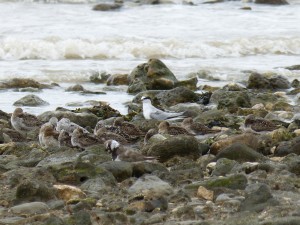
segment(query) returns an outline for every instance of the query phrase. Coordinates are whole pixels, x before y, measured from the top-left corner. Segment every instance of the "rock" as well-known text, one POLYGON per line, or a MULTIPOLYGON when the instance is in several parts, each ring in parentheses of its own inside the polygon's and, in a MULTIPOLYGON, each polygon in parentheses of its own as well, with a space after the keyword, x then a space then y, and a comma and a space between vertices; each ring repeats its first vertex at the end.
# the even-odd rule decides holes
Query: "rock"
POLYGON ((286 141, 280 142, 274 153, 275 156, 285 156, 291 153, 293 153, 299 155, 300 155, 300 138, 299 136, 289 141, 286 141))
POLYGON ((221 159, 217 160, 215 168, 212 173, 213 176, 224 176, 228 174, 232 169, 232 168, 238 164, 236 161, 225 158, 219 158, 221 159))
POLYGON ((255 3, 258 4, 263 4, 278 5, 283 5, 290 4, 285 0, 255 0, 255 3))
POLYGON ((252 211, 259 212, 263 210, 268 206, 272 206, 280 204, 273 198, 270 188, 265 184, 259 183, 256 184, 250 184, 246 189, 246 197, 244 201, 242 203, 240 209, 242 211, 252 211))
POLYGON ((197 90, 197 85, 198 81, 197 77, 195 77, 185 80, 178 81, 176 84, 176 87, 181 87, 179 86, 185 87, 189 89, 194 91, 197 90))
POLYGON ((19 214, 24 215, 40 214, 48 212, 49 210, 48 206, 45 203, 41 202, 33 202, 29 203, 26 203, 12 207, 10 209, 11 212, 15 214, 19 214))
POLYGON ((232 136, 228 137, 229 138, 222 139, 213 143, 210 148, 210 152, 215 155, 216 155, 224 149, 234 143, 241 143, 246 145, 251 148, 255 150, 259 147, 259 140, 257 136, 251 133, 244 133, 244 134, 232 136))
POLYGON ((127 92, 130 93, 137 93, 147 91, 147 87, 146 86, 143 82, 144 81, 142 81, 137 78, 132 81, 131 82, 128 87, 127 92))
POLYGON ((61 219, 58 217, 54 215, 52 215, 45 221, 44 225, 65 225, 65 224, 62 219, 61 219))
POLYGON ((170 137, 160 142, 156 143, 152 145, 148 148, 143 150, 144 153, 146 150, 146 155, 150 155, 159 157, 160 162, 164 162, 170 159, 175 156, 189 156, 195 159, 196 159, 201 156, 202 152, 206 151, 207 146, 202 144, 199 144, 196 138, 192 136, 185 136, 180 135, 178 136, 170 137))
POLYGON ((126 179, 131 177, 133 172, 133 167, 131 163, 122 161, 109 161, 111 162, 106 162, 101 164, 101 167, 112 173, 118 182, 120 182, 126 179))
POLYGON ((214 192, 209 190, 202 186, 199 186, 198 190, 197 191, 197 196, 198 198, 212 201, 213 200, 214 192))
POLYGON ((84 87, 83 86, 79 84, 74 84, 76 85, 71 86, 66 89, 67 92, 81 92, 85 91, 84 87))
POLYGON ((41 89, 45 88, 49 88, 51 87, 50 85, 42 84, 38 82, 31 79, 15 78, 10 80, 9 81, 0 83, 0 89, 7 88, 26 88, 28 87, 41 89))
POLYGON ((69 217, 70 218, 65 219, 65 224, 68 225, 92 225, 91 218, 90 214, 86 211, 85 210, 81 210, 81 211, 75 213, 69 217))
POLYGON ((29 95, 27 95, 13 103, 14 106, 42 106, 49 105, 49 103, 43 100, 39 97, 35 95, 31 94, 29 95))
POLYGON ((157 172, 165 172, 169 170, 162 164, 158 163, 142 162, 144 161, 140 162, 133 163, 133 168, 132 175, 136 177, 140 177, 145 174, 150 174, 156 171, 157 172))
POLYGON ((220 188, 226 188, 236 190, 241 189, 239 190, 243 190, 246 188, 247 184, 247 178, 245 175, 241 174, 235 174, 227 177, 223 177, 213 178, 203 181, 197 182, 190 184, 186 185, 183 189, 187 191, 195 194, 199 187, 202 186, 206 188, 206 189, 213 190, 220 188))
POLYGON ((78 188, 74 186, 66 185, 54 185, 54 188, 57 190, 58 198, 63 200, 66 201, 66 202, 71 200, 85 198, 86 196, 86 194, 78 188))
MULTIPOLYGON (((130 89, 131 83, 137 79, 141 81, 142 81, 142 83, 146 85, 146 89, 149 90, 163 90, 170 89, 174 88, 176 83, 178 82, 176 78, 173 73, 169 70, 163 62, 158 59, 151 59, 146 63, 144 63, 137 66, 131 73, 128 78, 130 82, 128 90, 130 89)), ((141 90, 135 90, 139 92, 141 90)))
POLYGON ((287 217, 279 218, 273 218, 266 221, 261 222, 260 225, 296 225, 300 224, 300 216, 285 216, 287 217))
POLYGON ((199 95, 188 89, 184 87, 178 87, 173 89, 165 91, 156 91, 154 90, 142 92, 136 95, 133 100, 134 103, 139 103, 142 96, 149 96, 152 100, 152 104, 155 105, 170 106, 168 107, 173 106, 180 103, 189 103, 196 102, 200 101, 200 95, 199 95))
POLYGON ((132 196, 141 196, 141 195, 145 197, 160 197, 167 196, 173 193, 173 188, 167 183, 163 181, 156 176, 150 175, 145 175, 141 177, 130 187, 129 186, 128 193, 132 196))
POLYGON ((90 82, 98 84, 99 83, 105 83, 108 78, 111 75, 106 73, 107 72, 100 72, 102 73, 96 72, 89 77, 90 82))
POLYGON ((122 4, 117 4, 117 3, 115 4, 102 3, 95 5, 93 8, 93 10, 98 11, 110 11, 120 9, 122 6, 122 4))
POLYGON ((291 87, 291 85, 287 78, 286 78, 282 76, 276 76, 276 75, 269 78, 266 76, 254 72, 249 76, 247 88, 254 89, 273 89, 271 90, 278 89, 287 89, 291 87))
POLYGON ((44 122, 49 121, 49 120, 51 117, 55 117, 59 120, 62 118, 67 118, 71 121, 83 127, 94 127, 98 120, 98 117, 95 115, 91 113, 75 113, 68 111, 47 111, 38 116, 39 119, 44 122))
POLYGON ((289 154, 289 155, 285 157, 282 161, 282 163, 286 164, 288 168, 288 172, 289 171, 292 173, 296 174, 298 177, 300 174, 300 156, 298 155, 293 154, 289 154))
POLYGON ((111 75, 107 80, 107 83, 106 83, 108 86, 113 85, 127 85, 129 84, 128 79, 128 74, 113 74, 115 75, 111 75))
POLYGON ((100 194, 107 193, 107 192, 110 188, 111 187, 106 185, 106 184, 101 177, 97 177, 95 178, 89 179, 80 186, 80 188, 84 191, 90 196, 100 197, 99 196, 100 194))
POLYGON ((261 154, 257 152, 251 148, 243 144, 239 143, 234 143, 218 153, 216 156, 215 160, 217 160, 221 158, 226 158, 237 161, 238 162, 249 162, 247 161, 253 162, 262 161, 267 159, 261 154))
POLYGON ((248 91, 229 91, 221 89, 214 92, 213 93, 210 99, 211 103, 213 103, 217 104, 218 109, 226 109, 230 112, 232 113, 237 112, 238 108, 250 108, 251 106, 250 98, 247 92, 248 91))

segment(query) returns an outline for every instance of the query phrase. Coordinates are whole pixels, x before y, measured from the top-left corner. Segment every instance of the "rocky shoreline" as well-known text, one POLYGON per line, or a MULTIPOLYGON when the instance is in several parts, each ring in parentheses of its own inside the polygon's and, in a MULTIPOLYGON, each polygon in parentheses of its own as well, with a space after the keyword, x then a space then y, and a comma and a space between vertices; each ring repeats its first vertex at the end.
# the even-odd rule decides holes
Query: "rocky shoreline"
MULTIPOLYGON (((300 160, 299 117, 298 96, 300 85, 298 80, 290 81, 286 78, 275 74, 261 74, 251 71, 246 84, 228 84, 220 88, 197 85, 197 77, 179 82, 172 72, 159 59, 152 59, 138 66, 128 76, 124 74, 91 78, 92 82, 110 85, 128 85, 127 93, 136 94, 132 102, 128 104, 129 113, 123 117, 144 132, 157 128, 160 120, 145 120, 142 113, 141 96, 149 96, 156 107, 177 112, 185 112, 196 121, 220 132, 215 134, 193 136, 189 135, 174 136, 158 134, 151 136, 146 143, 142 137, 130 145, 146 156, 157 156, 158 162, 138 162, 112 161, 112 156, 106 151, 104 143, 85 148, 67 147, 41 147, 37 139, 31 140, 22 137, 12 126, 10 120, 11 114, 0 110, 0 224, 59 224, 63 225, 80 224, 189 224, 210 225, 251 224, 269 225, 300 224, 300 160), (241 128, 250 114, 276 125, 276 129, 265 132, 250 132, 241 128)), ((115 117, 120 117, 121 113, 100 101, 96 106, 71 110, 62 108, 40 114, 37 118, 45 124, 51 117, 66 118, 92 132, 98 120, 107 125, 112 124, 115 117)), ((0 84, 1 89, 22 88, 37 90, 51 88, 56 84, 47 85, 26 79, 14 79, 0 84)), ((42 100, 30 95, 25 102, 18 102, 16 106, 47 104, 42 100)), ((66 90, 91 93, 79 84, 66 90)), ((180 126, 180 121, 173 124, 180 126)), ((99 92, 92 94, 104 94, 99 92)))

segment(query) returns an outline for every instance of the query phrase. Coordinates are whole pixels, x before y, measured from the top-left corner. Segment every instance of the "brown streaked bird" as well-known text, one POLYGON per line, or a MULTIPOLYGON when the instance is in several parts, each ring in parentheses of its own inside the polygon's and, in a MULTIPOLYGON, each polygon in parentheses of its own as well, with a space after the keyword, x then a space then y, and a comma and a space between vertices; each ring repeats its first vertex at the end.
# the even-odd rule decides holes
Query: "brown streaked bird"
POLYGON ((189 133, 196 135, 200 135, 211 134, 220 132, 220 130, 215 130, 211 129, 204 125, 200 123, 196 122, 195 123, 191 117, 188 118, 185 118, 181 124, 182 127, 186 129, 189 133))
POLYGON ((158 132, 160 134, 177 135, 182 135, 180 134, 189 135, 194 135, 192 134, 185 129, 185 128, 177 126, 171 126, 168 121, 163 121, 159 124, 158 129, 159 129, 158 132))
POLYGON ((113 126, 118 128, 118 129, 117 133, 125 138, 127 139, 125 140, 132 141, 137 140, 138 138, 145 135, 140 129, 133 124, 124 121, 123 117, 120 117, 116 118, 113 124, 113 126))
POLYGON ((44 136, 44 131, 46 128, 47 127, 53 127, 51 128, 55 129, 58 121, 59 120, 55 117, 51 117, 50 120, 42 125, 39 131, 39 140, 40 144, 44 142, 43 140, 44 136))
POLYGON ((85 133, 81 128, 76 128, 71 135, 71 142, 74 147, 79 147, 83 149, 94 145, 101 144, 104 142, 98 138, 93 134, 89 133, 85 133))
POLYGON ((75 147, 72 144, 71 140, 71 136, 70 135, 67 131, 63 130, 61 130, 58 137, 59 146, 61 147, 63 146, 72 147, 70 148, 75 147))
POLYGON ((272 131, 281 127, 271 121, 266 119, 256 117, 252 114, 250 115, 249 115, 245 118, 245 122, 244 125, 246 130, 250 129, 250 131, 258 132, 271 131, 272 131))
POLYGON ((59 147, 59 144, 58 139, 59 133, 55 130, 56 129, 50 126, 48 126, 44 128, 43 133, 43 140, 42 138, 41 146, 48 147, 59 147))
POLYGON ((117 127, 110 125, 104 124, 106 123, 102 120, 99 120, 96 125, 94 129, 94 133, 96 136, 97 131, 102 128, 104 128, 109 132, 117 133, 118 129, 117 127))
POLYGON ((144 145, 146 145, 151 137, 155 135, 156 134, 158 134, 158 130, 155 128, 151 128, 153 129, 149 129, 144 138, 144 145))
POLYGON ((115 140, 120 143, 123 144, 128 144, 128 141, 122 136, 116 133, 111 132, 106 129, 106 127, 101 127, 103 128, 98 129, 95 135, 104 142, 111 139, 115 140))
POLYGON ((11 123, 14 129, 25 136, 27 136, 28 133, 33 133, 37 135, 41 125, 42 125, 42 122, 34 115, 24 112, 23 112, 22 108, 16 108, 13 113, 11 117, 11 123))
POLYGON ((156 157, 152 156, 145 156, 138 152, 132 149, 124 147, 125 146, 120 145, 120 143, 115 140, 109 140, 104 143, 104 144, 107 151, 112 154, 112 160, 115 161, 137 162, 140 161, 156 161, 157 159, 156 157))

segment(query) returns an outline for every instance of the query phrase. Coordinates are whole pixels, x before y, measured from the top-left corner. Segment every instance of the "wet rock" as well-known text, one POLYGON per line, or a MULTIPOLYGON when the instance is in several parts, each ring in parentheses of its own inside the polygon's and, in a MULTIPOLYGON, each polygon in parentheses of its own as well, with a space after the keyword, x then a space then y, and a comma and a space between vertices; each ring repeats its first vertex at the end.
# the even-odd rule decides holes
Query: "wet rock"
POLYGON ((141 177, 130 187, 129 187, 128 192, 131 196, 135 196, 154 197, 167 196, 173 193, 173 188, 167 183, 163 181, 156 176, 150 175, 145 175, 141 177))
POLYGON ((49 210, 48 206, 46 204, 42 202, 33 202, 29 203, 26 203, 12 207, 10 209, 11 212, 15 214, 24 214, 22 215, 27 214, 25 215, 39 214, 48 212, 49 210))
POLYGON ((285 0, 255 0, 255 3, 258 4, 263 4, 278 5, 283 5, 290 4, 285 0))
POLYGON ((50 85, 42 84, 38 82, 31 79, 15 78, 5 82, 1 82, 0 85, 0 89, 3 88, 3 89, 12 88, 25 88, 29 87, 41 89, 45 88, 49 88, 51 87, 50 85))
POLYGON ((217 160, 215 168, 212 173, 213 176, 224 176, 228 174, 232 169, 232 168, 238 164, 236 161, 225 158, 220 158, 222 159, 217 160))
POLYGON ((196 192, 201 185, 207 189, 212 190, 219 188, 226 188, 236 190, 238 189, 243 190, 246 188, 247 184, 247 178, 245 175, 241 174, 235 174, 227 177, 224 177, 212 178, 208 180, 193 183, 185 186, 184 189, 190 193, 196 194, 196 192))
POLYGON ((71 86, 66 89, 67 92, 80 92, 85 91, 84 87, 83 86, 79 84, 74 84, 76 85, 71 86))
POLYGON ((93 10, 98 11, 110 11, 120 9, 122 6, 122 4, 111 4, 105 3, 101 3, 96 5, 93 7, 93 10))
POLYGON ((98 84, 99 83, 105 83, 108 78, 111 75, 106 73, 107 72, 100 72, 102 73, 96 72, 89 77, 90 82, 98 84))
POLYGON ((195 77, 185 80, 178 81, 176 84, 177 87, 181 87, 179 86, 185 87, 189 89, 194 91, 197 90, 197 85, 198 81, 197 77, 195 77))
POLYGON ((286 164, 288 168, 288 170, 292 173, 296 174, 298 177, 300 174, 300 156, 298 155, 293 154, 289 154, 289 155, 285 157, 282 161, 282 163, 286 164))
POLYGON ((246 189, 246 197, 244 201, 242 202, 240 210, 243 211, 254 211, 259 212, 263 210, 268 206, 274 205, 278 205, 279 204, 273 197, 270 188, 265 184, 260 183, 256 184, 250 184, 246 189))
POLYGON ((31 94, 29 95, 27 95, 13 103, 14 106, 42 106, 49 105, 49 103, 43 100, 39 97, 35 95, 31 94))
MULTIPOLYGON (((169 70, 163 62, 157 59, 151 59, 146 63, 144 63, 137 66, 131 73, 128 78, 130 82, 129 86, 129 90, 132 82, 137 79, 142 81, 146 86, 147 91, 148 90, 163 90, 170 89, 174 88, 176 83, 178 82, 176 78, 173 73, 169 70)), ((139 92, 142 90, 136 90, 139 92)))
POLYGON ((133 98, 133 102, 137 103, 140 102, 141 97, 144 96, 149 96, 152 100, 152 104, 157 105, 168 106, 172 106, 181 103, 189 103, 196 102, 200 101, 200 95, 184 87, 178 87, 173 89, 165 91, 154 91, 156 90, 142 92, 136 95, 134 99, 133 98))
POLYGON ((107 80, 107 84, 108 86, 113 85, 127 85, 129 84, 128 79, 128 74, 113 74, 115 75, 111 75, 107 80))
POLYGON ((131 177, 133 172, 133 168, 131 163, 122 161, 109 161, 111 162, 106 162, 101 164, 101 168, 102 167, 108 171, 111 172, 118 182, 120 182, 126 179, 131 177))
POLYGON ((127 91, 129 93, 137 93, 147 91, 147 88, 146 85, 143 83, 144 82, 138 79, 134 79, 129 85, 127 91))
POLYGON ((222 139, 213 143, 210 148, 210 152, 215 155, 216 155, 221 151, 234 143, 241 143, 246 145, 249 147, 250 147, 255 150, 259 147, 259 140, 257 136, 253 134, 249 133, 244 133, 244 134, 232 136, 228 137, 229 138, 222 139))
POLYGON ((234 143, 218 153, 216 156, 215 160, 217 160, 221 158, 226 158, 237 161, 238 162, 248 162, 248 161, 252 162, 263 161, 267 159, 261 154, 257 152, 251 148, 243 144, 239 143, 234 143))
POLYGON ((201 144, 199 144, 196 138, 191 136, 180 136, 182 135, 178 136, 170 137, 158 143, 156 143, 152 145, 148 148, 147 149, 143 149, 143 151, 147 153, 147 155, 158 156, 160 161, 164 162, 171 158, 175 156, 189 156, 195 159, 196 159, 201 156, 203 150, 204 153, 208 147, 208 146, 201 144))
POLYGON ((250 98, 247 92, 245 91, 229 91, 221 89, 214 92, 213 93, 210 99, 211 102, 217 104, 219 110, 220 109, 228 109, 231 113, 235 112, 240 108, 250 108, 251 106, 250 98))
POLYGON ((300 137, 297 137, 289 141, 286 141, 280 142, 274 153, 275 156, 285 156, 291 153, 293 153, 299 155, 300 155, 300 137))
POLYGON ((251 89, 287 89, 291 87, 291 85, 287 78, 280 76, 275 75, 271 77, 270 78, 261 74, 253 72, 249 77, 247 87, 251 89))
POLYGON ((133 168, 132 175, 136 177, 140 177, 145 174, 150 174, 156 171, 161 172, 165 172, 169 170, 162 164, 157 163, 143 162, 135 162, 137 163, 133 163, 133 168))

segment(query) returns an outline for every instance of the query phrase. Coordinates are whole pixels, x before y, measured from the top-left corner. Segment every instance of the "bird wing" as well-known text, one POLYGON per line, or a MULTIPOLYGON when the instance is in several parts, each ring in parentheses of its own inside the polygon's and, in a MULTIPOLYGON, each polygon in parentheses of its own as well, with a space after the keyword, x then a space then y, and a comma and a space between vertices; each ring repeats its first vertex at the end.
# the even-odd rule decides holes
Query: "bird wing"
POLYGON ((266 120, 258 120, 251 125, 251 129, 252 129, 257 132, 264 131, 272 131, 278 128, 278 126, 271 122, 266 120))

